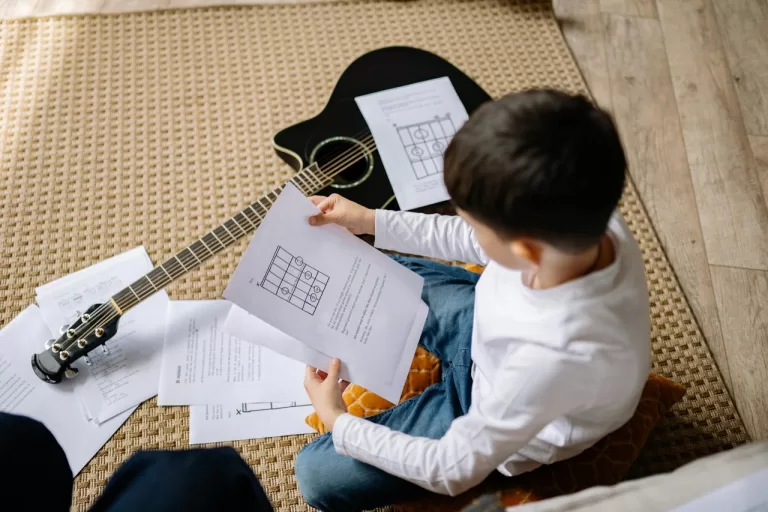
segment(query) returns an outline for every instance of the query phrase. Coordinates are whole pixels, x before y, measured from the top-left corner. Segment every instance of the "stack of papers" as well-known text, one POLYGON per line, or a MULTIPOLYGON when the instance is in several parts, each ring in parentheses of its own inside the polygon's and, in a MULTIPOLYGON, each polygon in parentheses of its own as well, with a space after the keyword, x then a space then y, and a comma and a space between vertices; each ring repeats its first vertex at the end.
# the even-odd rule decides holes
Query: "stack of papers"
POLYGON ((429 309, 420 299, 423 279, 338 226, 309 227, 307 219, 319 210, 292 185, 288 185, 274 204, 248 248, 225 293, 226 300, 200 301, 171 301, 163 290, 132 308, 120 318, 117 335, 106 343, 107 350, 96 349, 73 365, 81 372, 74 380, 52 385, 38 380, 30 367, 30 356, 43 350, 46 340, 59 337, 62 327, 72 323, 93 304, 102 303, 154 268, 144 247, 139 247, 37 288, 37 305, 30 306, 0 332, 0 411, 26 415, 43 422, 60 442, 76 474, 142 402, 158 394, 159 406, 190 405, 190 444, 197 444, 312 432, 303 420, 312 410, 303 385, 306 363, 325 370, 334 356, 343 360, 341 378, 360 384, 392 402, 398 401, 429 309))
MULTIPOLYGON (((158 405, 190 405, 190 443, 194 444, 307 433, 312 432, 303 420, 312 410, 303 385, 304 365, 258 345, 245 341, 223 331, 222 327, 232 305, 227 301, 174 301, 169 304, 158 397, 158 405)), ((249 335, 256 339, 268 337, 285 338, 283 334, 262 322, 255 320, 248 325, 249 335)))

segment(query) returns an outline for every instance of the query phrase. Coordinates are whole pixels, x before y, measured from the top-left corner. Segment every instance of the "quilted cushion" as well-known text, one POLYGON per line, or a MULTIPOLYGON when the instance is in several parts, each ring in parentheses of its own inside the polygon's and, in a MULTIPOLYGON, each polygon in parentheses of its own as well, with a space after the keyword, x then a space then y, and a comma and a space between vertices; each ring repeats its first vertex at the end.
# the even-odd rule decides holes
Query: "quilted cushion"
MULTIPOLYGON (((440 381, 440 360, 424 348, 419 346, 416 351, 401 395, 400 403, 423 392, 429 386, 440 381)), ((342 396, 350 413, 359 417, 369 417, 391 408, 394 404, 356 384, 350 384, 345 390, 342 396)), ((305 420, 310 427, 321 433, 326 433, 325 427, 319 419, 317 414, 313 412, 305 420)))

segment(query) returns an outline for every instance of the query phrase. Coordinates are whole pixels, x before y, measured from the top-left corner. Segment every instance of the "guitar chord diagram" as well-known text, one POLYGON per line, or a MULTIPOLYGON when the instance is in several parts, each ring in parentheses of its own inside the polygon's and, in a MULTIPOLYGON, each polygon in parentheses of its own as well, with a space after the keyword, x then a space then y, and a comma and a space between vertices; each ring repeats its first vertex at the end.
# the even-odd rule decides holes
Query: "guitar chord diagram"
POLYGON ((443 154, 453 136, 457 132, 449 113, 444 116, 436 116, 431 120, 403 126, 395 125, 401 142, 417 179, 423 179, 441 173, 443 169, 443 154))
POLYGON ((265 275, 261 282, 261 287, 312 316, 314 314, 329 280, 328 276, 305 263, 302 257, 293 255, 278 245, 265 275))

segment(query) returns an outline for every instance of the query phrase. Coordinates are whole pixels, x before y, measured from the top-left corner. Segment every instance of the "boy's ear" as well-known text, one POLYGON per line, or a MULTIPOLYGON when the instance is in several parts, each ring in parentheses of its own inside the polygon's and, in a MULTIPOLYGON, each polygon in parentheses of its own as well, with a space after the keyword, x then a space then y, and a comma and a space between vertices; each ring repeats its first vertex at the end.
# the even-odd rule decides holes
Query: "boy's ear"
POLYGON ((527 261, 534 266, 538 266, 541 261, 541 250, 540 246, 529 239, 521 238, 523 239, 516 239, 510 242, 512 251, 516 256, 527 261))

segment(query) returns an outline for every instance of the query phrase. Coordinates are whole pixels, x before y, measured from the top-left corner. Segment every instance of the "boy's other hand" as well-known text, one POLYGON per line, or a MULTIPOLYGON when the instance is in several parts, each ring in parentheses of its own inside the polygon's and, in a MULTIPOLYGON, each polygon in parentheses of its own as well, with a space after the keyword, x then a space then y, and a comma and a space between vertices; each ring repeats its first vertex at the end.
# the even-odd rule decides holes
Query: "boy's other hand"
POLYGON ((319 418, 323 423, 328 431, 332 431, 336 420, 340 416, 348 411, 342 397, 342 392, 350 383, 346 381, 338 381, 341 369, 341 363, 340 359, 334 359, 331 363, 327 372, 318 371, 315 367, 307 366, 305 373, 304 386, 319 418))
POLYGON ((319 226, 331 223, 337 224, 345 228, 355 235, 368 234, 373 235, 375 230, 375 210, 367 208, 343 197, 337 194, 333 194, 327 197, 321 196, 313 196, 309 199, 319 208, 322 213, 313 216, 309 218, 309 224, 315 226, 319 226))

